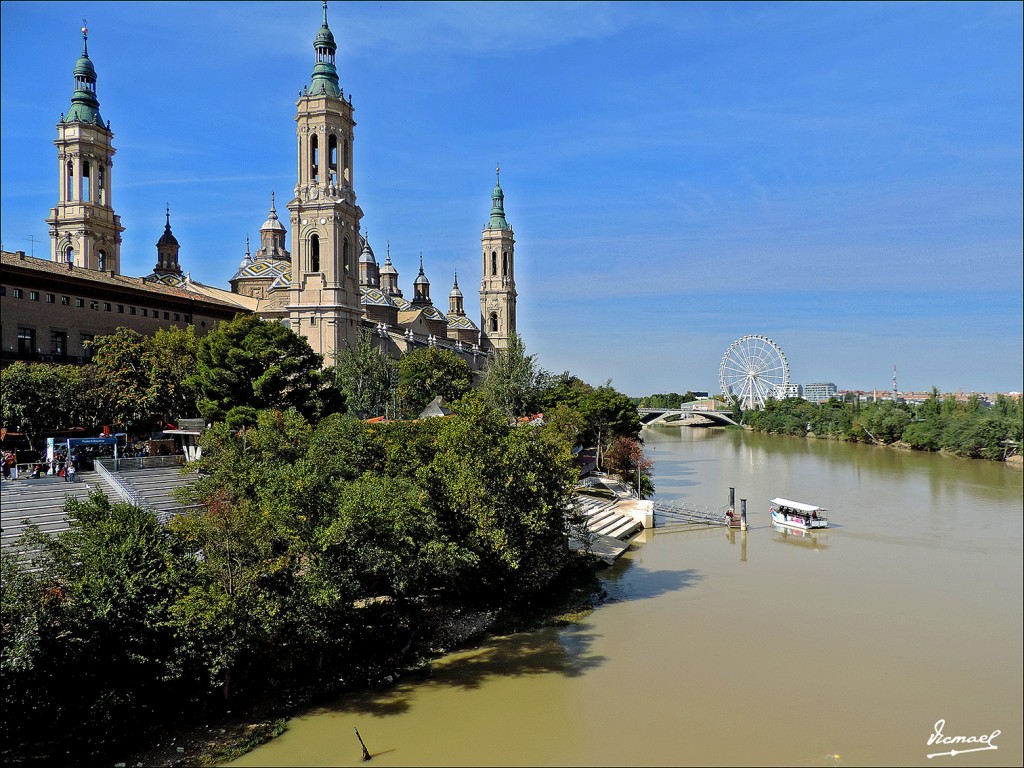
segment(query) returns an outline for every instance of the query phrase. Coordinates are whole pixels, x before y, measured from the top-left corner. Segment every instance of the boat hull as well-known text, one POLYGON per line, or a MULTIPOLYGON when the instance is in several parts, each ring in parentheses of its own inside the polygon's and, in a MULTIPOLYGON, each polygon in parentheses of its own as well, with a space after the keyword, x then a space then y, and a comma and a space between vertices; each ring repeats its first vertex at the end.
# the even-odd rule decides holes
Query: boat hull
POLYGON ((772 522, 778 525, 797 530, 812 530, 828 528, 828 522, 826 518, 821 517, 817 518, 805 518, 799 515, 785 514, 772 509, 771 514, 772 522))

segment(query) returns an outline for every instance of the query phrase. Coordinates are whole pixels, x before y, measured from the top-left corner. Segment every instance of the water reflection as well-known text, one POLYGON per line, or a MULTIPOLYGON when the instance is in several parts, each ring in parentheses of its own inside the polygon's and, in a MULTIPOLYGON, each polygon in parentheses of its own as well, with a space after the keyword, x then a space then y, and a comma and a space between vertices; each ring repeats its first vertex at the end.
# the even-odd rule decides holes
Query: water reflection
POLYGON ((821 550, 829 547, 827 531, 818 530, 813 531, 788 528, 772 522, 771 529, 771 537, 772 541, 791 545, 806 549, 821 550))

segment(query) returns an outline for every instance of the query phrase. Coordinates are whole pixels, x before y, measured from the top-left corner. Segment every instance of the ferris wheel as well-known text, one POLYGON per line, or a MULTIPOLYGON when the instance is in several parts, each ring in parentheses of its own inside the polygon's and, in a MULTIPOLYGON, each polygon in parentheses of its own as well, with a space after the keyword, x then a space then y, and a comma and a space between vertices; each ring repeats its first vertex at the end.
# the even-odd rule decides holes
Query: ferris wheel
POLYGON ((787 359, 781 348, 772 339, 759 335, 747 335, 733 342, 726 351, 720 364, 720 385, 727 398, 736 397, 744 409, 749 410, 762 408, 769 397, 781 398, 785 396, 785 389, 789 382, 789 368, 787 359))

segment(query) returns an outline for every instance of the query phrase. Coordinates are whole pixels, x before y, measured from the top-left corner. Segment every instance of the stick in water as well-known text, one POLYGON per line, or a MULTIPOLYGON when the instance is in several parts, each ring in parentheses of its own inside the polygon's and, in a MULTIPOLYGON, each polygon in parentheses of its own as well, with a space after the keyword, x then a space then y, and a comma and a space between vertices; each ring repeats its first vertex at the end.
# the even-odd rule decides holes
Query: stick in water
POLYGON ((356 727, 354 727, 354 731, 357 738, 360 744, 362 751, 362 756, 361 758, 363 762, 371 760, 371 756, 366 747, 356 727))

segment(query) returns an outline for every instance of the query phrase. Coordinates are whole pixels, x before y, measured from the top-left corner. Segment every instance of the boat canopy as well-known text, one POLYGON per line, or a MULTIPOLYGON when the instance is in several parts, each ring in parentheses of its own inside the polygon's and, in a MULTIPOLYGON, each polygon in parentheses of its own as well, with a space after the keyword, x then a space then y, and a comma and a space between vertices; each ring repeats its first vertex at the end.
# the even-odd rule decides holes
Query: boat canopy
POLYGON ((777 506, 786 507, 799 511, 811 513, 812 512, 820 512, 827 511, 822 508, 817 506, 789 500, 781 498, 775 498, 771 500, 772 504, 777 506))

